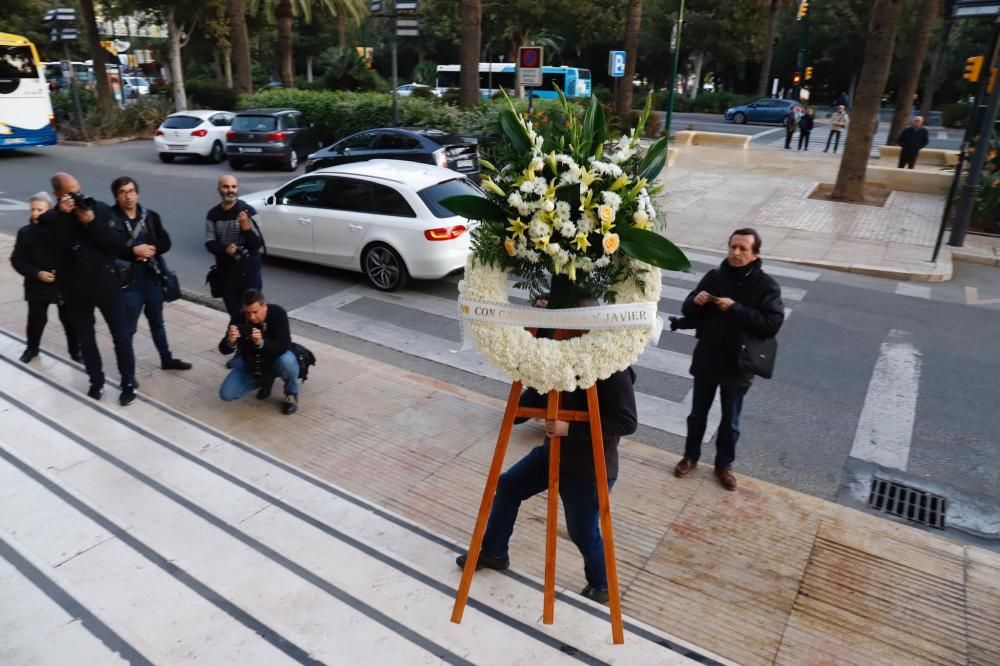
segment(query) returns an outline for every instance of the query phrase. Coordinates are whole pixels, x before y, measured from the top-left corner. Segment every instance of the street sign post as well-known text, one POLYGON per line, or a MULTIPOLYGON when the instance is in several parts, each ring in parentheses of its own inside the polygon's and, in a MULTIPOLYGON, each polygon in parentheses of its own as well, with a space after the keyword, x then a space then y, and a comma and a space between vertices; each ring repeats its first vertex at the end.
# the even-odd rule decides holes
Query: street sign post
POLYGON ((627 51, 610 51, 609 54, 608 75, 612 77, 621 77, 625 76, 627 57, 627 51))
POLYGON ((76 13, 74 8, 54 8, 47 11, 42 21, 51 24, 50 36, 53 42, 61 42, 63 47, 65 65, 75 109, 78 125, 86 137, 86 130, 84 126, 82 107, 77 87, 77 81, 70 56, 68 46, 69 41, 78 39, 78 34, 75 26, 76 20, 76 13))
POLYGON ((518 58, 518 77, 519 85, 526 87, 537 87, 542 86, 543 48, 538 46, 519 47, 518 58))

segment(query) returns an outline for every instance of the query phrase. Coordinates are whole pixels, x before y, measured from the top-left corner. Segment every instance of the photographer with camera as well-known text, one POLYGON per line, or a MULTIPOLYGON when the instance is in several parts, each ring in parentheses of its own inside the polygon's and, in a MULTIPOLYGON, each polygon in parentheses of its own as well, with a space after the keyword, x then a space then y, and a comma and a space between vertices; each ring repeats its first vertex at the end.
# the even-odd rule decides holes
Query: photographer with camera
POLYGON ((257 388, 257 400, 264 400, 270 396, 273 383, 276 377, 280 377, 284 384, 284 398, 281 411, 288 416, 298 410, 299 376, 299 362, 293 351, 288 317, 284 308, 266 302, 264 295, 257 289, 249 288, 242 295, 242 312, 231 319, 226 334, 219 343, 219 351, 226 355, 237 352, 231 370, 220 388, 220 398, 225 401, 237 400, 257 388))
POLYGON ((129 238, 121 259, 127 283, 125 291, 126 313, 130 338, 135 336, 140 315, 144 310, 152 337, 160 356, 162 370, 189 370, 192 364, 173 357, 167 339, 163 315, 164 296, 161 280, 163 266, 161 258, 171 247, 171 240, 163 226, 159 215, 155 211, 139 206, 139 186, 135 180, 127 176, 120 176, 111 183, 111 190, 116 202, 112 209, 118 219, 126 228, 129 238))
POLYGON ((219 178, 217 188, 222 201, 207 212, 206 221, 205 248, 214 255, 224 303, 231 318, 235 319, 241 312, 241 296, 246 289, 252 288, 258 290, 262 289, 261 270, 261 252, 263 241, 252 218, 256 213, 255 209, 238 198, 239 184, 233 175, 224 175, 219 178))
POLYGON ((65 302, 67 317, 77 336, 90 382, 88 396, 97 400, 102 398, 105 379, 101 356, 96 342, 94 310, 99 309, 110 330, 121 380, 120 405, 132 404, 136 396, 135 362, 128 328, 123 287, 116 260, 125 251, 129 236, 124 226, 118 222, 107 205, 83 194, 79 183, 71 174, 59 172, 50 179, 57 206, 40 217, 56 259, 56 283, 65 302))

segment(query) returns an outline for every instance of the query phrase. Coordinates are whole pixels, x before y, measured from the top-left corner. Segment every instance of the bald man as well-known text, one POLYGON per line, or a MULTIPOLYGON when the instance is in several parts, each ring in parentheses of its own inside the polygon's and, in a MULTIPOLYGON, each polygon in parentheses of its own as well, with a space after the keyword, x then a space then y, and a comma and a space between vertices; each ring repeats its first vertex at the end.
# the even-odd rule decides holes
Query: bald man
POLYGON ((264 242, 251 218, 257 213, 254 208, 238 198, 239 184, 237 178, 228 174, 220 177, 216 187, 222 202, 209 210, 206 217, 205 236, 205 247, 215 258, 217 269, 221 272, 223 284, 223 300, 227 311, 233 320, 242 314, 241 296, 247 288, 262 289, 261 270, 261 250, 264 242))
POLYGON ((128 244, 129 236, 124 226, 116 222, 109 206, 82 194, 80 183, 71 174, 59 172, 50 181, 58 205, 43 215, 56 258, 56 282, 66 307, 68 318, 78 338, 90 384, 88 395, 94 399, 101 400, 105 379, 102 362, 95 335, 95 309, 100 310, 112 335, 117 363, 121 378, 119 402, 123 406, 133 403, 136 396, 135 361, 127 323, 125 301, 116 261, 131 254, 128 244))
POLYGON ((903 130, 900 134, 897 142, 901 149, 899 157, 898 168, 905 168, 914 169, 919 153, 929 143, 929 132, 923 127, 924 118, 918 115, 913 118, 911 126, 903 130))

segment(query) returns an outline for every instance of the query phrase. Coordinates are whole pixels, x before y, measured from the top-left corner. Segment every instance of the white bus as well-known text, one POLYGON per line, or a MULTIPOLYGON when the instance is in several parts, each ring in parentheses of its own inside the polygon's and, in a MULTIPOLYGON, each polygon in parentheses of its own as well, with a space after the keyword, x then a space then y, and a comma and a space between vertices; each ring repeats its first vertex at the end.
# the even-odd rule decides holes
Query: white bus
MULTIPOLYGON (((549 99, 557 99, 556 86, 560 88, 567 98, 581 97, 589 98, 592 92, 591 73, 589 69, 561 66, 544 66, 543 73, 542 86, 532 88, 532 95, 538 98, 549 99)), ((479 63, 480 94, 484 99, 488 99, 503 89, 509 92, 516 89, 516 67, 514 63, 479 63)), ((439 97, 443 96, 448 90, 460 88, 460 65, 438 65, 437 70, 437 78, 434 94, 439 97)))
POLYGON ((57 144, 57 137, 54 124, 55 118, 44 73, 35 47, 27 38, 7 33, 0 33, 0 150, 4 150, 57 144))

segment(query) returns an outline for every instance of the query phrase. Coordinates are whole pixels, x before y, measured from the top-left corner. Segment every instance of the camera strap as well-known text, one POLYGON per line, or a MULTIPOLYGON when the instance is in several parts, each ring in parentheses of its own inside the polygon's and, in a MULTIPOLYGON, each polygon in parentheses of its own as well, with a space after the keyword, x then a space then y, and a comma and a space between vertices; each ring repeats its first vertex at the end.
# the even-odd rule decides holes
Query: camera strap
POLYGON ((146 222, 147 213, 145 209, 139 206, 140 215, 139 219, 134 229, 127 217, 123 221, 129 233, 130 238, 127 244, 127 247, 131 247, 135 245, 140 230, 146 231, 147 238, 151 237, 146 222))

